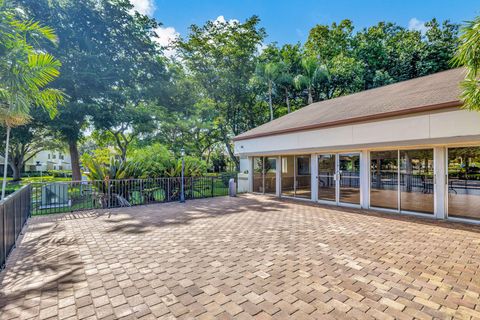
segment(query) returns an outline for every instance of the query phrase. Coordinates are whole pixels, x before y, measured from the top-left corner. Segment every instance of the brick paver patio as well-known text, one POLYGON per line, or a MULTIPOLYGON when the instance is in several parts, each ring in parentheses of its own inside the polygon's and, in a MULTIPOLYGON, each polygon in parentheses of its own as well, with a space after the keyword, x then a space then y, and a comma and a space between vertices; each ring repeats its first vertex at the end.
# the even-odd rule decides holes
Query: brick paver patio
POLYGON ((10 259, 7 268, 0 275, 0 318, 105 319, 133 318, 190 319, 413 319, 480 318, 480 227, 377 214, 365 211, 316 206, 304 203, 281 201, 259 196, 248 195, 236 198, 227 197, 190 201, 183 205, 175 203, 103 211, 56 215, 32 218, 24 237, 10 259))

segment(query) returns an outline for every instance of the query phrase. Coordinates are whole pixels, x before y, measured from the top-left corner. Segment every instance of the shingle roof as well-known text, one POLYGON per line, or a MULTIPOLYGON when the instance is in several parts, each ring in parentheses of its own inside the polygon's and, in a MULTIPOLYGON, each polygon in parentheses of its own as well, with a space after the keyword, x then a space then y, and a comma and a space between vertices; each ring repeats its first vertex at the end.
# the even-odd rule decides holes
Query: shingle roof
POLYGON ((345 124, 407 114, 453 107, 462 105, 459 99, 460 92, 459 83, 465 76, 465 69, 457 68, 385 86, 364 91, 357 93, 328 100, 317 102, 236 136, 233 140, 241 140, 257 137, 345 124))

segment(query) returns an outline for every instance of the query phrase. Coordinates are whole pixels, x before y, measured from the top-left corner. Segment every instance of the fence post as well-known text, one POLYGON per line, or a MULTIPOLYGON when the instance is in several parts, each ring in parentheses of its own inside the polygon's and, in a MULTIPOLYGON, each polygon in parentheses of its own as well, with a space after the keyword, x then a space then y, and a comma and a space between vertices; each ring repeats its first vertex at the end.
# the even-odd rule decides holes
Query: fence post
POLYGON ((214 195, 214 178, 212 175, 211 180, 211 196, 213 199, 214 195))
POLYGON ((6 264, 7 251, 7 244, 6 225, 6 216, 4 208, 4 203, 0 204, 0 210, 3 216, 3 228, 2 232, 3 242, 3 252, 2 263, 0 266, 1 267, 3 267, 4 264, 6 264))
POLYGON ((14 223, 14 233, 13 231, 14 237, 13 246, 12 248, 16 247, 17 233, 17 220, 16 203, 15 198, 12 198, 12 202, 14 223))
POLYGON ((166 198, 167 202, 170 202, 171 201, 171 197, 170 193, 171 195, 170 187, 171 189, 170 182, 170 178, 167 177, 166 180, 167 178, 167 193, 166 198))
POLYGON ((110 180, 107 180, 107 208, 111 208, 111 196, 110 192, 111 194, 110 185, 110 180))
POLYGON ((193 177, 190 177, 190 188, 191 192, 190 192, 192 199, 195 199, 195 195, 193 191, 193 177))
POLYGON ((28 193, 27 210, 27 219, 31 217, 32 215, 32 204, 31 202, 33 201, 32 190, 32 186, 30 183, 28 186, 28 193))

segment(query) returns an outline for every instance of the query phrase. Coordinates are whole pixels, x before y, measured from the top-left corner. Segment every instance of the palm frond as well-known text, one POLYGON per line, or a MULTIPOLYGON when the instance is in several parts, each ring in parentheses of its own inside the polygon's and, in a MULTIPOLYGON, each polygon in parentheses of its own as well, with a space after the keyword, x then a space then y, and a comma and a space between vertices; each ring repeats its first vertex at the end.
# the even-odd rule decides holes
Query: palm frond
POLYGON ((41 90, 36 94, 32 97, 34 101, 35 105, 43 108, 47 111, 52 119, 55 117, 58 112, 57 107, 63 104, 65 100, 65 95, 61 90, 50 88, 46 88, 48 89, 41 90))
POLYGON ((461 99, 463 100, 465 108, 471 110, 480 111, 480 80, 476 77, 469 76, 461 82, 462 93, 461 94, 461 99))
POLYGON ((24 21, 13 19, 9 24, 14 27, 23 32, 30 34, 36 34, 55 43, 58 39, 53 29, 47 26, 43 26, 38 22, 30 20, 28 21, 24 21))
POLYGON ((43 53, 41 54, 32 54, 28 56, 28 62, 25 69, 23 73, 23 78, 26 84, 31 87, 43 87, 54 80, 60 74, 58 69, 62 64, 50 54, 43 53))
POLYGON ((308 77, 307 77, 303 75, 297 75, 294 79, 294 83, 295 87, 299 90, 304 88, 308 86, 309 84, 309 82, 308 77))

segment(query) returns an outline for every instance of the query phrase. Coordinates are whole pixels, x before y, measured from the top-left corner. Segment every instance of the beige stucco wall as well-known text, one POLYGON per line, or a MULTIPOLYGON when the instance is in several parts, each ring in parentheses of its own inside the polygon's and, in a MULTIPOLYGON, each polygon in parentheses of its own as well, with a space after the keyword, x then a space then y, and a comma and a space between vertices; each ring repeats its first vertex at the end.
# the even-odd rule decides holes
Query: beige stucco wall
POLYGON ((235 142, 235 152, 239 155, 284 154, 304 152, 312 152, 343 149, 348 150, 387 147, 393 145, 440 145, 452 143, 459 143, 473 141, 479 141, 480 135, 480 113, 463 110, 451 110, 443 112, 435 112, 405 117, 321 129, 242 140, 235 142))

